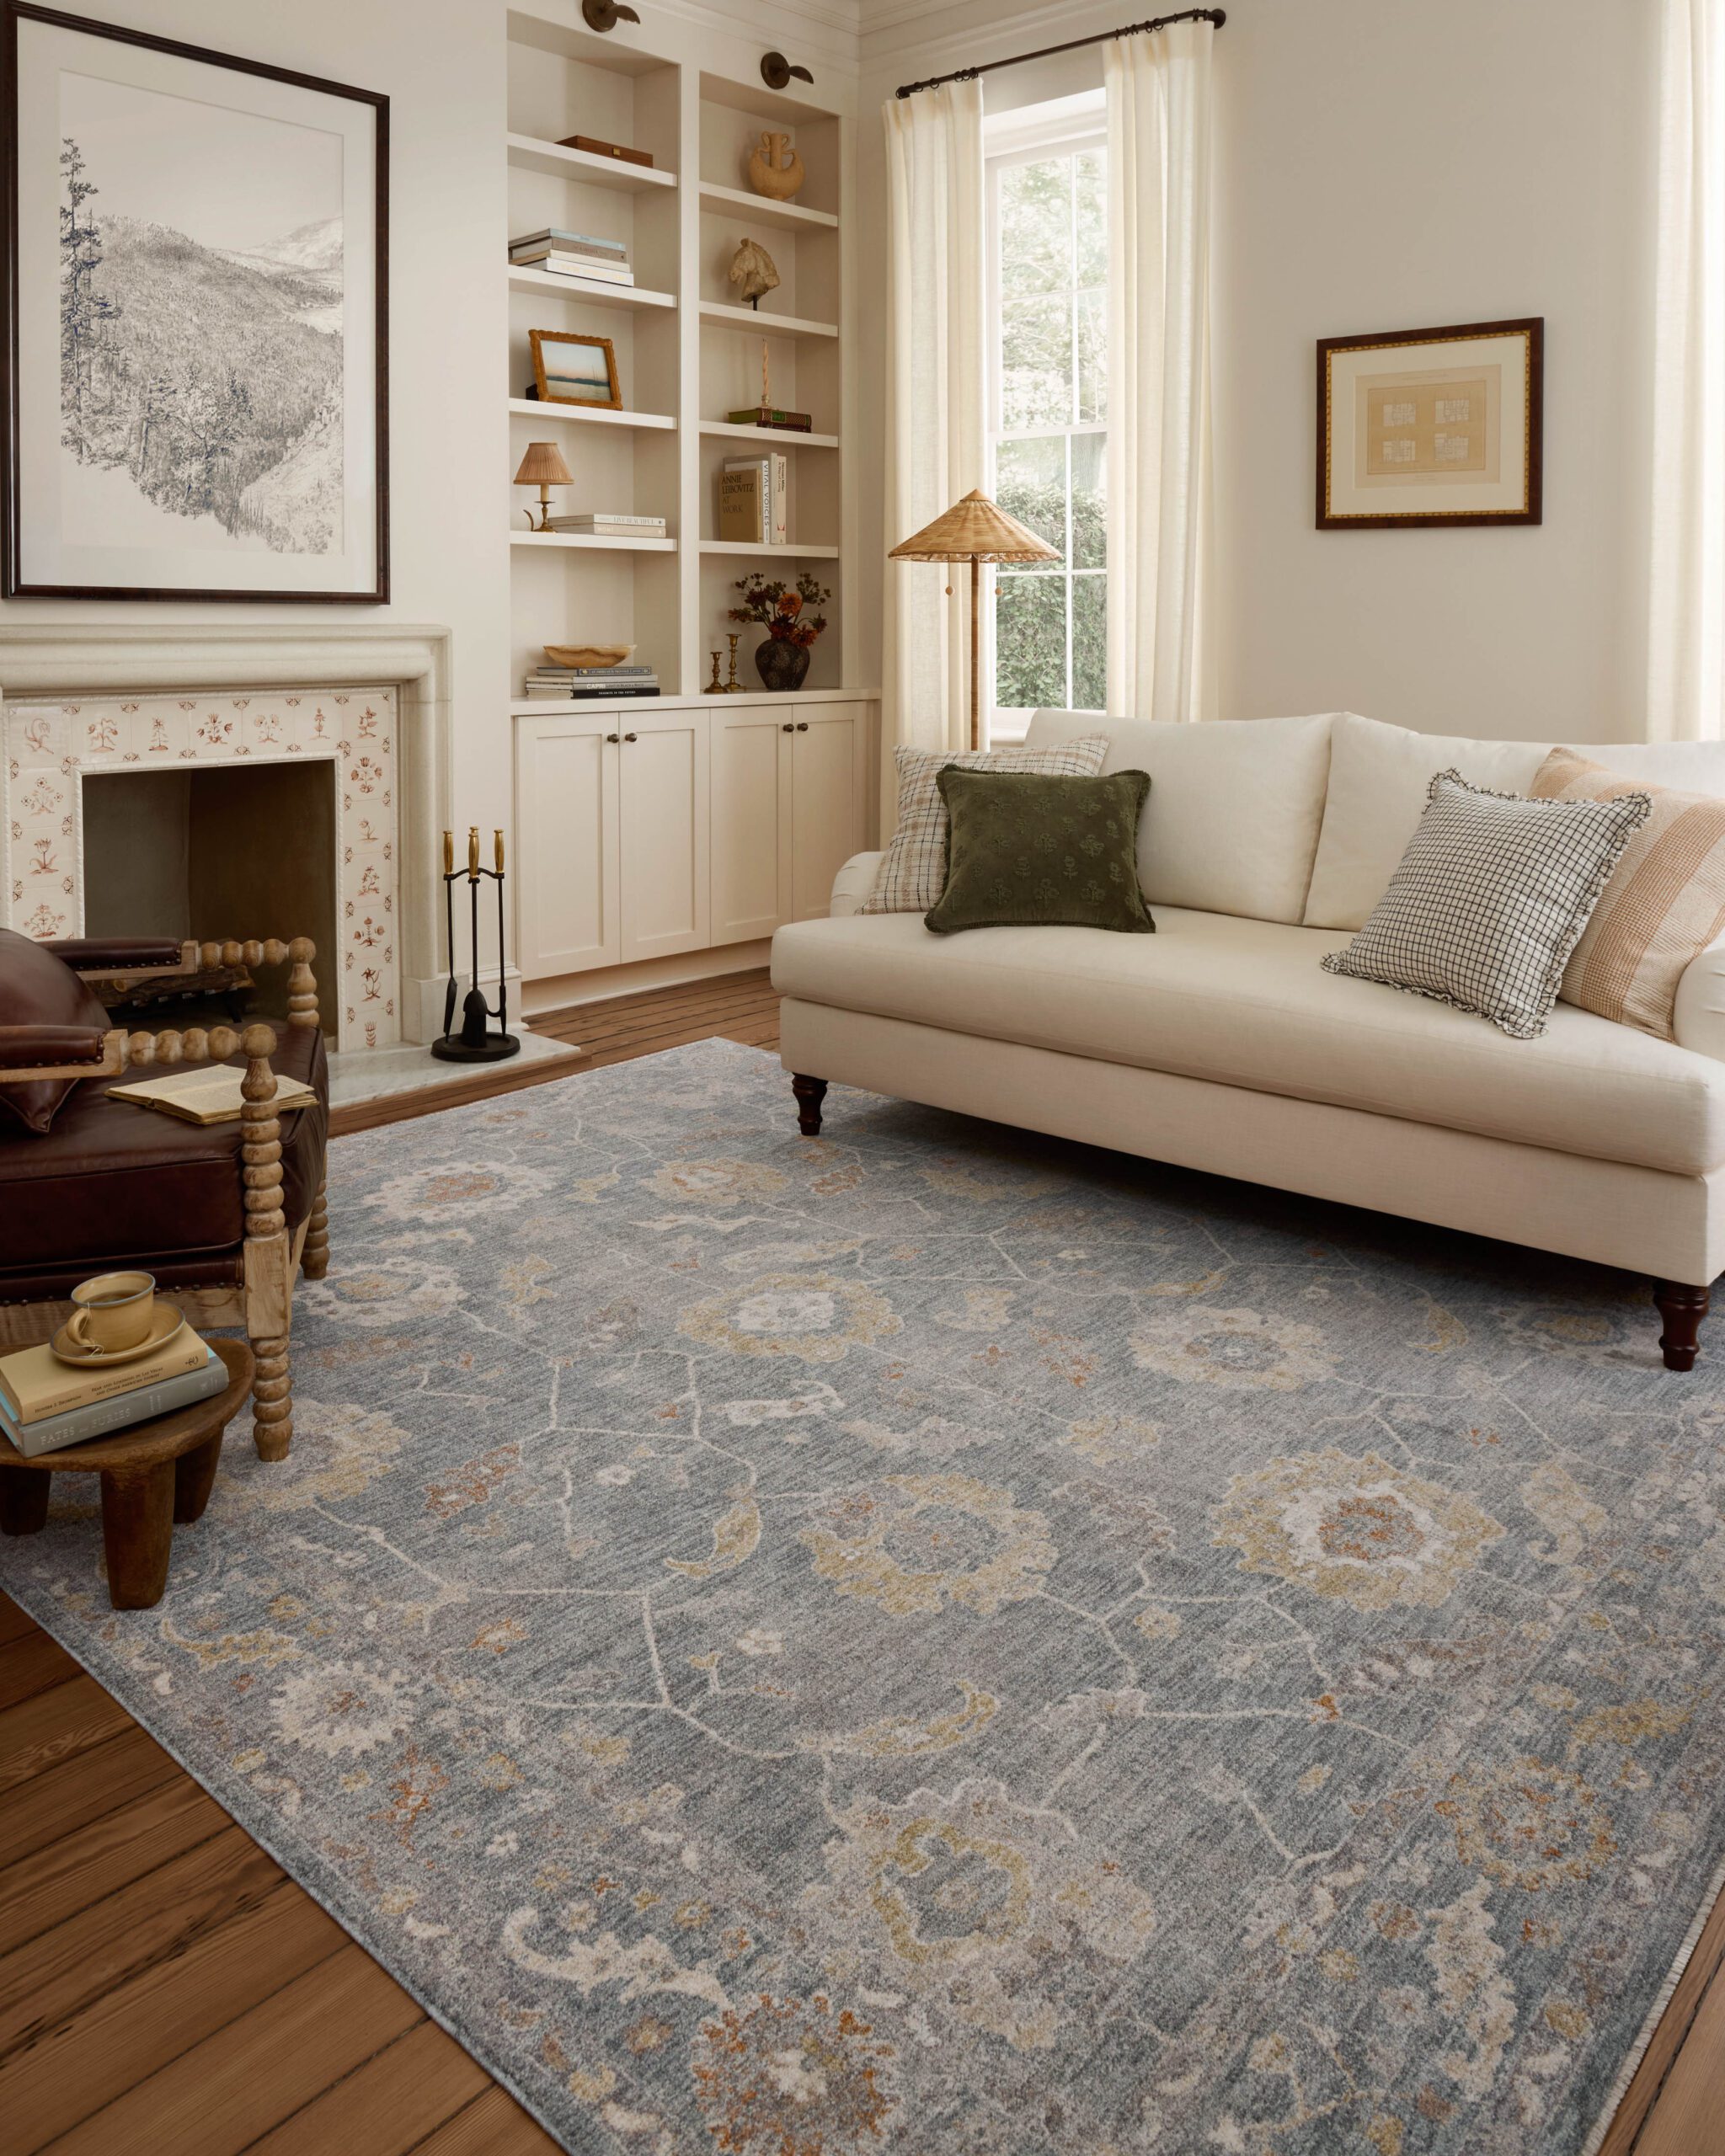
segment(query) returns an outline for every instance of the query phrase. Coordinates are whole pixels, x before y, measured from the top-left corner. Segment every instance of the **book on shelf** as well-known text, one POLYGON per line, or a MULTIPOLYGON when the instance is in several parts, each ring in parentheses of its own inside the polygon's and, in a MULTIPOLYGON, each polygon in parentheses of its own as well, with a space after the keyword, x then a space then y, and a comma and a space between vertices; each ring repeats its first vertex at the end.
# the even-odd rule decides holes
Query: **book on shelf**
POLYGON ((564 512, 550 519, 553 529, 571 529, 580 528, 595 522, 664 531, 667 520, 661 515, 644 515, 628 512, 601 511, 564 512))
MULTIPOLYGON (((217 1064, 174 1072, 162 1077, 109 1088, 108 1097, 164 1113, 202 1127, 240 1119, 244 1104, 242 1089, 245 1072, 231 1065, 217 1064)), ((302 1082, 278 1075, 270 1112, 279 1115, 316 1102, 317 1094, 302 1082)))
POLYGON ((151 1353, 123 1364, 75 1366, 61 1362, 45 1342, 0 1357, 0 1406, 14 1425, 25 1429, 46 1419, 190 1374, 205 1367, 206 1346, 190 1326, 184 1326, 151 1353))
POLYGON ((644 677, 651 675, 655 670, 644 663, 606 666, 573 667, 543 665, 532 669, 530 678, 545 680, 580 680, 644 677))
POLYGON ((527 697, 572 701, 611 702, 623 698, 659 696, 662 692, 655 677, 649 679, 614 683, 563 683, 542 682, 530 679, 524 683, 524 693, 527 697))
POLYGON ((577 134, 565 138, 558 138, 558 146, 579 150, 596 155, 651 168, 654 162, 652 154, 602 139, 577 134))
POLYGON ((627 263, 628 253, 628 243, 621 241, 572 232, 565 228, 547 227, 514 237, 509 243, 510 255, 548 246, 572 253, 627 263))
POLYGON ((727 413, 727 422, 731 424, 752 425, 777 430, 812 432, 812 418, 810 414, 780 409, 764 405, 727 413))
POLYGON ((781 452, 768 452, 761 455, 726 459, 720 475, 720 538, 781 545, 788 543, 788 459, 781 452), (728 498, 738 504, 733 520, 739 528, 732 529, 726 525, 725 507, 728 498), (728 483, 734 478, 751 481, 750 488, 740 488, 734 495, 728 495, 728 483))
POLYGON ((204 1358, 197 1367, 169 1378, 148 1380, 124 1391, 20 1423, 0 1399, 0 1433, 24 1458, 36 1457, 176 1412, 221 1392, 228 1383, 228 1369, 214 1350, 200 1342, 204 1358))
POLYGON ((591 283, 619 287, 633 287, 636 280, 629 265, 605 263, 553 251, 511 254, 511 266, 537 270, 562 277, 579 277, 591 283))

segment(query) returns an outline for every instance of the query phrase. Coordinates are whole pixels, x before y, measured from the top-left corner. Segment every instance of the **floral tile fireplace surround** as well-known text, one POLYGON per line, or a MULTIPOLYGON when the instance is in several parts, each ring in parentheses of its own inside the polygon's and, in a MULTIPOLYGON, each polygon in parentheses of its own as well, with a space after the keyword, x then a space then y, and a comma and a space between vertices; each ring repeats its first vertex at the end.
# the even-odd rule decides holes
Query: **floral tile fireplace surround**
MULTIPOLYGON (((334 766, 339 954, 320 951, 317 965, 325 1026, 341 1051, 375 1051, 435 1033, 442 990, 436 906, 439 834, 446 820, 449 719, 446 634, 442 629, 338 627, 148 630, 92 627, 76 632, 0 627, 0 920, 39 941, 83 932, 83 779, 88 775, 328 760, 334 766)), ((231 933, 291 934, 295 924, 235 922, 231 933)))

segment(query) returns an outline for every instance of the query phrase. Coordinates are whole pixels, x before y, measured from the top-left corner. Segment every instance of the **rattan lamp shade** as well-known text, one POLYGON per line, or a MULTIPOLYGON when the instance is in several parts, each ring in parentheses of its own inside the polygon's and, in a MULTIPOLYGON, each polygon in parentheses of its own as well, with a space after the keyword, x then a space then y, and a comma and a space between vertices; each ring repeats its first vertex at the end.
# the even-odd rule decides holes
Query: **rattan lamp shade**
POLYGON ((550 487, 574 483, 556 441, 531 441, 515 476, 515 484, 537 486, 539 496, 539 524, 529 526, 537 533, 550 532, 549 512, 550 487))
POLYGON ((889 558, 920 560, 964 560, 1021 563, 1058 558, 1057 551, 975 489, 923 529, 891 550, 889 558))
POLYGON ((1058 552, 977 490, 972 490, 952 508, 890 551, 891 559, 931 561, 968 560, 971 563, 969 693, 970 716, 969 745, 973 750, 980 748, 979 632, 980 609, 980 564, 985 562, 1026 563, 1059 559, 1058 552))

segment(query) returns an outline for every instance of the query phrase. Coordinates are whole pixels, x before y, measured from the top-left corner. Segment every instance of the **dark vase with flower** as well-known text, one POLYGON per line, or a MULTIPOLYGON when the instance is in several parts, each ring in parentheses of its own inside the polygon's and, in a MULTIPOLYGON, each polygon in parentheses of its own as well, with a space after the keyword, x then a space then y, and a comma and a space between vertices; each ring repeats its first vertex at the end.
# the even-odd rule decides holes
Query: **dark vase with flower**
POLYGON ((801 687, 809 670, 812 654, 809 647, 787 638, 768 637, 755 649, 755 662, 765 687, 771 691, 794 691, 801 687))

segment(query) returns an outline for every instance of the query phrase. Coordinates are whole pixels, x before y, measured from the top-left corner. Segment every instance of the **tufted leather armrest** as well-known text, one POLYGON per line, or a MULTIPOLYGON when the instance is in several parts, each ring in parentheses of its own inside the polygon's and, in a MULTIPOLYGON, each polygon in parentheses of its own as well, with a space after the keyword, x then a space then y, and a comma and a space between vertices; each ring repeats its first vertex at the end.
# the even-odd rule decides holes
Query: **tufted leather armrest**
POLYGON ((110 1066, 109 1033, 100 1027, 44 1024, 0 1025, 0 1082, 29 1082, 47 1075, 61 1075, 88 1071, 91 1075, 110 1066))
POLYGON ((130 971, 139 968, 179 969, 184 961, 184 951, 180 939, 170 937, 99 937, 48 941, 44 947, 76 971, 102 973, 130 971))

